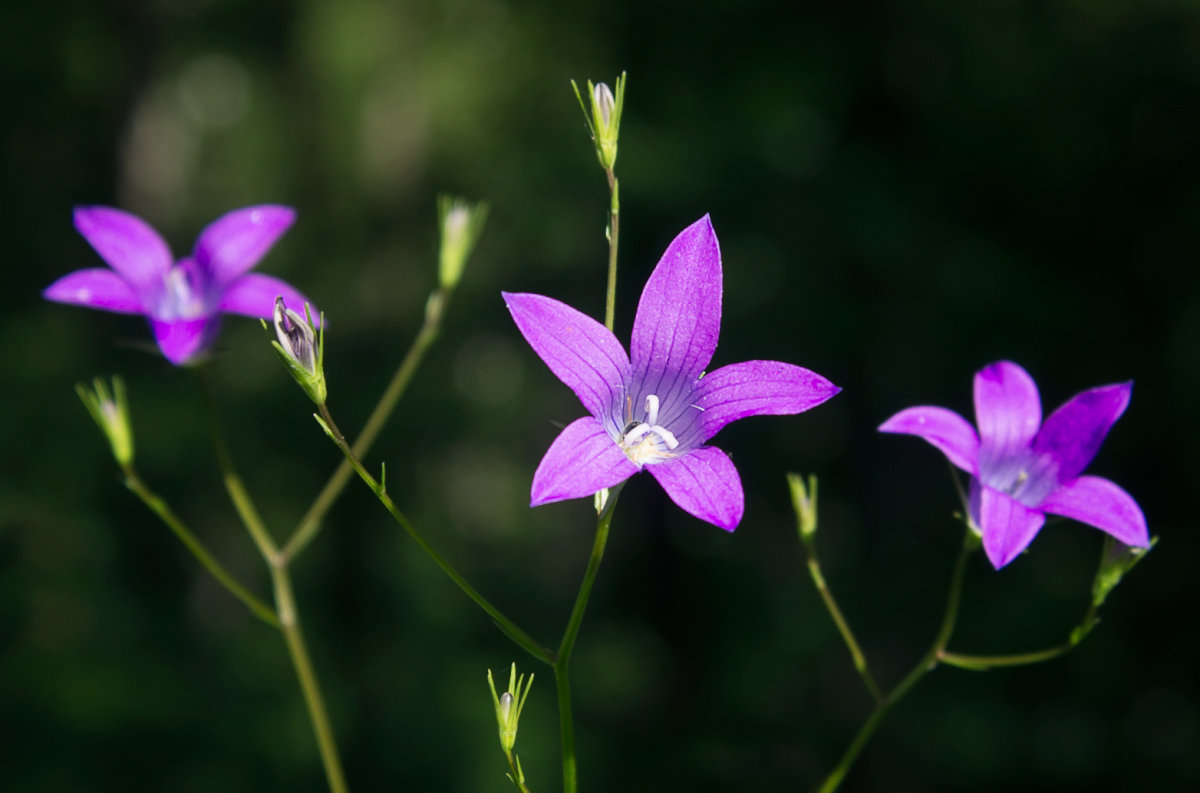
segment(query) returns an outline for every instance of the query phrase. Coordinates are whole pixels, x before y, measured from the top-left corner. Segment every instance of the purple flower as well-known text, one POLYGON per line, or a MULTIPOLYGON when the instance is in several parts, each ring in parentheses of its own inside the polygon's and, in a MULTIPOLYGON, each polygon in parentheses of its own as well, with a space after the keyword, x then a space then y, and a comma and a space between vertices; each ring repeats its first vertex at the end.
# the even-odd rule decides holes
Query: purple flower
POLYGON ((536 294, 503 294, 520 332, 557 377, 572 389, 591 415, 570 423, 551 445, 533 476, 531 506, 590 495, 621 482, 645 467, 679 507, 695 516, 732 532, 743 515, 744 499, 739 475, 726 453, 705 443, 730 422, 753 415, 801 413, 825 401, 841 390, 820 375, 793 365, 772 361, 748 361, 704 373, 717 344, 721 311, 722 276, 718 240, 707 215, 680 233, 668 248, 644 288, 634 322, 630 357, 610 330, 588 316, 556 300, 536 294))
POLYGON ((1043 524, 1047 513, 1069 517, 1100 529, 1127 546, 1149 547, 1149 534, 1143 513, 1133 498, 1113 482, 1099 477, 1080 475, 1093 458, 1110 429, 1129 404, 1132 382, 1102 386, 1078 394, 1043 421, 1037 387, 1028 373, 1015 363, 1002 361, 988 366, 975 375, 974 396, 978 433, 963 417, 945 408, 926 406, 905 409, 879 426, 880 431, 918 435, 943 452, 953 465, 972 475, 969 508, 971 524, 980 531, 987 556, 998 570, 1028 546, 1043 524))
POLYGON ((287 283, 268 276, 248 273, 293 222, 295 211, 284 206, 262 205, 235 210, 217 219, 201 232, 191 256, 174 263, 169 248, 156 231, 135 215, 107 207, 79 207, 74 210, 74 225, 111 269, 95 268, 76 271, 57 280, 42 293, 48 300, 91 307, 113 312, 146 315, 162 353, 175 365, 185 364, 206 350, 218 333, 221 313, 226 312, 267 319, 273 316, 276 297, 282 295, 290 305, 303 306, 307 299, 287 283))

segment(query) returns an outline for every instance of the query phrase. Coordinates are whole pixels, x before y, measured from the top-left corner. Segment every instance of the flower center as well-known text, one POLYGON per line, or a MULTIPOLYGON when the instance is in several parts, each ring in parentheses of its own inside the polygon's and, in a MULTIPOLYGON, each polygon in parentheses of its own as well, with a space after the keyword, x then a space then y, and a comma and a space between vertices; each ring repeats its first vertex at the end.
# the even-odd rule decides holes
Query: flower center
POLYGON ((679 446, 679 442, 671 431, 658 424, 660 401, 656 395, 650 394, 645 399, 645 416, 642 421, 630 420, 625 427, 620 438, 617 442, 629 460, 639 467, 660 462, 675 456, 674 450, 679 446))
POLYGON ((981 477, 985 483, 997 490, 1005 493, 1026 506, 1036 508, 1057 486, 1057 466, 1052 458, 1047 455, 1028 455, 1010 460, 1003 464, 994 466, 981 477))
POLYGON ((193 281, 193 275, 186 266, 176 265, 170 269, 164 277, 164 288, 155 318, 166 321, 194 319, 205 315, 206 311, 205 301, 193 281))

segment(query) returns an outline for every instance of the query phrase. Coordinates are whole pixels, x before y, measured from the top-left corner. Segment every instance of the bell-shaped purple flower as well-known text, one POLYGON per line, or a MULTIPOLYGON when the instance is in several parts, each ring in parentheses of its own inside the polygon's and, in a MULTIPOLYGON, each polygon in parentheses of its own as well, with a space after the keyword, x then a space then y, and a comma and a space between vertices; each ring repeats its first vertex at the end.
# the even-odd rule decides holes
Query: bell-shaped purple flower
POLYGON ((75 208, 74 225, 111 269, 97 268, 76 271, 57 280, 42 293, 49 300, 121 313, 146 315, 161 351, 175 365, 187 363, 205 351, 218 334, 221 313, 233 313, 266 319, 272 317, 277 295, 291 305, 304 305, 306 297, 288 284, 270 276, 248 273, 294 221, 294 210, 272 204, 237 209, 220 217, 201 232, 191 256, 174 263, 169 248, 157 232, 138 217, 116 209, 100 206, 75 208))
POLYGON ((918 435, 943 452, 953 465, 972 475, 969 504, 970 522, 980 531, 985 552, 996 569, 1005 566, 1028 546, 1044 524, 1046 513, 1065 516, 1100 529, 1127 546, 1149 547, 1148 529, 1141 509, 1131 496, 1110 480, 1081 474, 1094 457, 1110 429, 1129 404, 1132 382, 1102 386, 1077 394, 1042 422, 1040 399, 1034 381, 1026 371, 1014 363, 1002 361, 989 365, 975 375, 974 396, 978 433, 965 418, 946 408, 927 406, 909 408, 894 415, 878 428, 883 432, 918 435))
POLYGON ((801 413, 827 400, 841 390, 822 376, 801 367, 773 361, 747 361, 704 373, 717 346, 721 313, 722 273, 718 240, 707 214, 675 237, 645 285, 634 322, 630 356, 604 325, 555 299, 533 294, 503 294, 520 332, 555 375, 574 391, 590 414, 569 424, 551 445, 533 476, 531 506, 591 495, 621 482, 645 467, 682 510, 731 532, 740 522, 744 507, 743 489, 736 469, 726 453, 705 443, 730 422, 753 415, 801 413))

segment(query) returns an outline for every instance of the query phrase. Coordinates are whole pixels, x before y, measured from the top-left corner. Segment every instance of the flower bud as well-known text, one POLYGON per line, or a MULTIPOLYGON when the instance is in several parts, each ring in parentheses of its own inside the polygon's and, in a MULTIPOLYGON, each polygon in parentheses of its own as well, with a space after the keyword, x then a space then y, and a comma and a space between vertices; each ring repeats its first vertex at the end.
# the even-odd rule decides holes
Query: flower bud
POLYGON ((305 303, 305 316, 301 317, 297 312, 286 307, 282 296, 277 296, 274 314, 274 326, 277 339, 271 342, 277 353, 295 380, 315 404, 324 404, 327 395, 323 367, 324 317, 322 313, 319 331, 313 322, 309 306, 305 303))
POLYGON ((594 143, 599 162, 604 169, 610 171, 614 168, 617 155, 620 122, 623 108, 626 76, 623 72, 617 79, 615 97, 613 91, 603 82, 595 84, 588 80, 587 86, 589 98, 586 104, 576 84, 572 80, 572 85, 583 110, 586 122, 594 143))
POLYGON ((809 476, 807 489, 803 478, 799 474, 789 473, 787 478, 794 510, 796 515, 798 532, 803 543, 807 546, 811 545, 817 529, 817 480, 814 474, 809 476))
POLYGON ((1109 594, 1120 582, 1123 578, 1145 555, 1157 542, 1157 537, 1151 538, 1150 548, 1144 548, 1127 546, 1111 537, 1107 537, 1104 551, 1093 582, 1092 593, 1093 603, 1097 608, 1102 605, 1109 594))
POLYGON ((526 682, 523 674, 518 678, 515 663, 511 665, 508 689, 502 695, 497 694, 491 671, 488 669, 488 680, 494 703, 501 746, 506 755, 510 754, 516 739, 520 715, 531 687, 534 676, 531 674, 526 682))
POLYGON ((77 384, 76 390, 91 416, 108 439, 115 460, 123 467, 130 465, 134 458, 134 443, 123 379, 118 376, 113 376, 111 393, 103 379, 98 377, 93 380, 93 390, 88 390, 84 384, 77 384))
POLYGON ((438 198, 440 237, 439 264, 439 284, 446 289, 452 289, 457 285, 468 258, 485 224, 488 211, 486 202, 471 203, 464 199, 443 195, 438 198))

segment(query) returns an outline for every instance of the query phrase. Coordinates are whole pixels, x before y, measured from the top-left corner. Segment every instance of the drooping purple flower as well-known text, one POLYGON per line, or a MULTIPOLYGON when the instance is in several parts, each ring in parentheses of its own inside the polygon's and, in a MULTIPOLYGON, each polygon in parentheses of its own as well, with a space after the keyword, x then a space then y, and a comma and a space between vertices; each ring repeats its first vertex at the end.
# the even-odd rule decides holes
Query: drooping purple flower
POLYGON ((1096 476, 1082 476, 1110 429, 1129 404, 1132 382, 1100 386, 1077 394, 1042 422, 1040 399, 1034 381, 1026 371, 1014 363, 1003 361, 989 365, 975 375, 974 399, 978 433, 963 416, 944 408, 928 406, 906 408, 879 426, 880 431, 920 436, 944 453, 952 464, 971 475, 969 506, 971 524, 980 531, 985 552, 997 570, 1007 564, 1028 546, 1044 524, 1046 513, 1064 516, 1094 526, 1128 546, 1149 547, 1149 534, 1144 515, 1135 500, 1115 483, 1096 476))
POLYGON ((827 400, 841 390, 822 376, 801 367, 773 361, 746 361, 704 374, 717 345, 721 312, 722 278, 719 244, 707 214, 675 237, 645 285, 634 322, 629 356, 611 331, 590 317, 554 299, 540 295, 503 293, 504 298, 521 333, 554 374, 575 392, 590 415, 570 423, 552 443, 535 472, 531 492, 531 506, 590 495, 618 484, 645 467, 682 510, 731 532, 739 523, 745 506, 738 471, 724 451, 704 444, 730 422, 753 415, 801 413, 827 400))
POLYGON ((175 263, 169 249, 158 233, 140 218, 120 210, 99 206, 75 208, 74 225, 111 269, 95 268, 76 271, 57 280, 42 293, 46 299, 114 312, 146 315, 163 355, 176 366, 186 363, 205 351, 218 334, 221 313, 232 313, 267 319, 273 316, 276 296, 282 296, 289 305, 303 306, 307 299, 287 283, 273 277, 249 272, 292 223, 296 214, 288 207, 264 204, 231 211, 207 226, 198 237, 192 255, 175 263))

